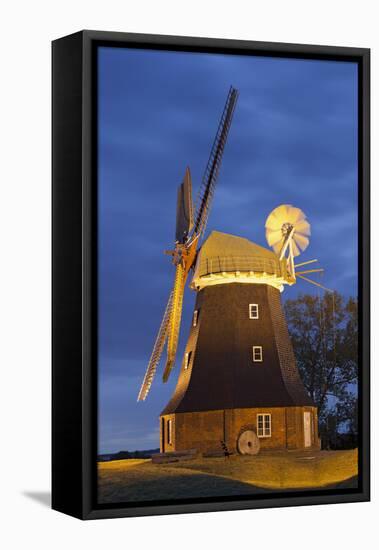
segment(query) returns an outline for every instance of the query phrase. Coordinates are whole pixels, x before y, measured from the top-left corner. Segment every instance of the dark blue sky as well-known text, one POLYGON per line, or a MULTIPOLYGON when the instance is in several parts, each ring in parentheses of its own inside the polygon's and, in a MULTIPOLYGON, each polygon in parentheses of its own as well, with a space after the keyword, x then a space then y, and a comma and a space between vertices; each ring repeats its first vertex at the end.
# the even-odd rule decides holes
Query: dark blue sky
MULTIPOLYGON (((146 402, 137 403, 136 399, 173 280, 173 267, 163 250, 173 246, 175 228, 176 190, 188 164, 191 169, 195 196, 205 167, 229 87, 234 85, 240 93, 223 160, 207 230, 218 230, 246 237, 266 247, 264 223, 271 210, 282 203, 294 204, 306 213, 312 228, 311 243, 300 259, 318 258, 325 271, 323 284, 347 295, 356 295, 357 281, 357 67, 354 63, 136 50, 106 47, 99 50, 99 414, 99 452, 159 447, 158 417, 173 390, 179 369, 174 371, 168 384, 161 383, 161 366, 146 402)), ((180 365, 183 347, 188 334, 195 294, 187 288, 178 359, 180 365)), ((294 287, 285 289, 283 299, 307 292, 317 292, 316 288, 300 280, 294 287)))

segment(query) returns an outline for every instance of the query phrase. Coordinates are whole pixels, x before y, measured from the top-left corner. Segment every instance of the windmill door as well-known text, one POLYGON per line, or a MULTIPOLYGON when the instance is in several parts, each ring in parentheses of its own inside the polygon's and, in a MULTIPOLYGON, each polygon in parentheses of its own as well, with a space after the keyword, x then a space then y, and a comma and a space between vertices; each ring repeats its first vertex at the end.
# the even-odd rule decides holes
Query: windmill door
POLYGON ((163 418, 161 418, 161 452, 164 453, 165 451, 165 436, 166 438, 165 429, 165 419, 163 418))
POLYGON ((310 447, 312 442, 311 435, 311 413, 309 412, 304 412, 304 447, 310 447))

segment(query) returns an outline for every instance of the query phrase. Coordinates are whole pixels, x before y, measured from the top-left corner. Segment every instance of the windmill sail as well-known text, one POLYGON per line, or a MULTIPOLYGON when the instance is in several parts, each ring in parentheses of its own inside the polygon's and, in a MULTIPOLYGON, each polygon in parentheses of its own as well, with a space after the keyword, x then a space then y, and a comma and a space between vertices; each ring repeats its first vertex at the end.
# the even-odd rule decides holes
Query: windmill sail
POLYGON ((184 243, 193 226, 193 213, 192 190, 192 184, 190 171, 187 166, 183 183, 178 187, 176 220, 176 233, 175 237, 177 242, 184 243))
POLYGON ((167 359, 162 381, 167 381, 174 366, 178 344, 182 312, 185 285, 189 271, 194 264, 200 239, 205 230, 215 187, 224 149, 238 96, 238 91, 232 87, 229 91, 208 162, 199 191, 195 221, 193 214, 192 187, 190 171, 187 167, 183 182, 178 188, 176 219, 175 246, 174 251, 167 251, 173 258, 173 262, 176 267, 175 281, 158 334, 137 400, 144 400, 149 391, 167 339, 167 359))
POLYGON ((185 285, 187 274, 184 270, 181 264, 178 264, 176 268, 175 282, 173 292, 172 307, 168 330, 167 360, 163 376, 163 381, 166 382, 174 365, 178 343, 181 320, 185 285))
POLYGON ((286 258, 288 274, 295 283, 295 273, 294 258, 307 248, 309 244, 309 237, 311 233, 310 226, 304 213, 300 209, 287 204, 283 204, 273 210, 268 217, 265 224, 267 242, 274 250, 281 260, 286 258))
POLYGON ((273 247, 274 251, 279 255, 289 241, 288 238, 289 236, 292 243, 293 257, 297 256, 306 249, 309 243, 310 229, 309 223, 306 219, 305 214, 298 208, 288 205, 281 205, 272 211, 268 217, 265 224, 266 230, 266 238, 269 245, 273 247))
POLYGON ((224 149, 231 124, 234 111, 238 97, 238 92, 235 88, 230 87, 227 99, 218 128, 206 169, 204 173, 197 200, 197 207, 194 226, 194 233, 201 236, 203 235, 205 230, 216 183, 222 159, 224 149))
POLYGON ((137 401, 145 400, 148 394, 156 372, 156 370, 160 360, 168 334, 168 329, 172 306, 174 291, 171 291, 169 298, 161 324, 154 346, 144 378, 140 390, 137 401))

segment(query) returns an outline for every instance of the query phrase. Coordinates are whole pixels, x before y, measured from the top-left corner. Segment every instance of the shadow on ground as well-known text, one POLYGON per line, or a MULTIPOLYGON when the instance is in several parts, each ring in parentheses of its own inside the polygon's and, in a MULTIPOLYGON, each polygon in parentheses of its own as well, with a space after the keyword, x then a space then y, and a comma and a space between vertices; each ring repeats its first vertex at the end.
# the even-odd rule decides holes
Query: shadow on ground
POLYGON ((31 499, 40 504, 47 507, 51 507, 51 493, 49 492, 37 491, 24 491, 22 494, 26 497, 31 499))
POLYGON ((133 459, 98 463, 98 503, 135 502, 184 498, 204 498, 255 495, 270 493, 332 489, 351 489, 357 487, 357 451, 351 451, 303 453, 276 453, 253 457, 234 456, 227 460, 223 458, 205 459, 200 457, 190 461, 166 464, 153 464, 151 460, 133 459))
POLYGON ((164 471, 154 472, 151 466, 145 465, 132 471, 114 473, 111 478, 101 475, 99 481, 99 503, 159 500, 171 500, 179 497, 186 498, 214 497, 250 495, 267 492, 266 490, 238 481, 208 474, 199 473, 184 469, 178 470, 165 467, 164 471))

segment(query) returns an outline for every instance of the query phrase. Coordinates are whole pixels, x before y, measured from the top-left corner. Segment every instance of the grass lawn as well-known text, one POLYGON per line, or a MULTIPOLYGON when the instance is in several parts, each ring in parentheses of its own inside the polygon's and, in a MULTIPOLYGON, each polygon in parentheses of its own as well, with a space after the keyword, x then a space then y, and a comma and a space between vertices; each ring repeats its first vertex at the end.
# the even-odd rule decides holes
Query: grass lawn
POLYGON ((150 459, 130 459, 98 463, 99 490, 99 502, 104 503, 135 501, 164 500, 169 499, 261 494, 270 491, 334 487, 350 488, 356 485, 358 450, 339 451, 291 452, 262 453, 256 456, 232 456, 228 459, 222 458, 199 458, 189 461, 166 464, 152 464, 150 459))

